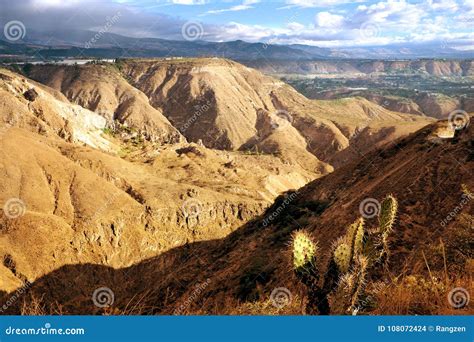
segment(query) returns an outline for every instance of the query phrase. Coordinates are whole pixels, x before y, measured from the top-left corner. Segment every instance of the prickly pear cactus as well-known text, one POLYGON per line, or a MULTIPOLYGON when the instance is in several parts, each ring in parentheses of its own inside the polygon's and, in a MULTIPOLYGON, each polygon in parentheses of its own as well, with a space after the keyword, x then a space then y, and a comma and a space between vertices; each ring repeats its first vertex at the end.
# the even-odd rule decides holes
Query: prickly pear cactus
POLYGON ((398 209, 398 203, 396 199, 393 195, 389 195, 381 202, 381 208, 379 218, 379 224, 380 232, 386 236, 392 232, 394 223, 396 218, 396 214, 398 209))
POLYGON ((299 231, 294 234, 292 243, 293 265, 296 275, 308 288, 308 299, 306 307, 307 313, 312 314, 346 313, 351 312, 355 315, 364 305, 362 299, 365 291, 366 281, 369 277, 369 272, 377 272, 376 266, 383 265, 388 259, 389 248, 388 237, 393 230, 398 208, 398 203, 394 195, 389 195, 382 201, 379 217, 379 227, 366 231, 364 227, 364 219, 360 218, 348 227, 346 234, 336 241, 332 249, 332 254, 321 282, 317 266, 317 258, 318 246, 305 231, 299 231))
POLYGON ((345 273, 348 272, 351 264, 352 258, 352 249, 350 245, 345 242, 339 242, 341 243, 337 243, 337 245, 334 251, 333 256, 335 262, 338 267, 338 268, 341 273, 345 273))
POLYGON ((324 301, 324 297, 319 286, 319 274, 317 266, 317 260, 316 256, 318 248, 317 245, 305 231, 297 231, 293 236, 292 246, 293 258, 293 265, 295 273, 298 278, 308 289, 308 300, 306 306, 306 312, 309 314, 316 314, 321 313, 319 307, 324 301))
POLYGON ((352 245, 352 258, 350 259, 355 259, 362 250, 363 246, 364 232, 364 218, 360 218, 354 222, 348 229, 346 236, 346 241, 352 245))
POLYGON ((360 255, 357 260, 357 265, 354 269, 352 273, 354 278, 353 286, 351 290, 351 302, 350 311, 354 312, 353 311, 358 309, 360 301, 364 292, 366 284, 367 271, 369 263, 367 257, 360 255))
POLYGON ((298 269, 302 267, 308 267, 314 260, 317 250, 317 246, 306 233, 302 231, 299 231, 294 234, 293 241, 293 264, 295 269, 298 269))
POLYGON ((319 272, 318 272, 316 256, 318 248, 316 242, 315 244, 309 234, 303 231, 297 231, 293 236, 292 246, 293 260, 293 267, 296 275, 304 284, 311 288, 316 287, 319 280, 319 272))

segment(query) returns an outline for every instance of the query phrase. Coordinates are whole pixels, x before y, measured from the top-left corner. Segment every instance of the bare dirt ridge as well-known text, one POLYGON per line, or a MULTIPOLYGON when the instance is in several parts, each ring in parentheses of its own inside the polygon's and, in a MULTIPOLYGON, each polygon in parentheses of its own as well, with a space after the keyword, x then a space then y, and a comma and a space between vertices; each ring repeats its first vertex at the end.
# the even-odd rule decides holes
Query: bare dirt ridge
MULTIPOLYGON (((112 84, 120 84, 115 93, 125 87, 130 95, 138 92, 140 103, 148 102, 170 122, 189 142, 201 142, 207 147, 225 150, 249 150, 277 155, 283 160, 319 174, 325 174, 333 169, 333 163, 338 164, 339 151, 345 159, 347 154, 342 152, 352 143, 364 146, 364 152, 374 147, 373 140, 376 136, 375 145, 380 145, 429 123, 431 119, 395 113, 362 99, 353 99, 345 101, 325 102, 309 100, 284 83, 233 61, 215 58, 203 59, 198 58, 178 60, 124 60, 113 66, 93 65, 65 67, 61 66, 34 66, 27 71, 30 76, 62 92, 72 101, 92 110, 102 109, 98 113, 114 112, 116 117, 120 95, 114 94, 112 84)), ((154 131, 146 122, 127 122, 142 131, 154 131)), ((120 124, 128 121, 119 118, 120 124)))

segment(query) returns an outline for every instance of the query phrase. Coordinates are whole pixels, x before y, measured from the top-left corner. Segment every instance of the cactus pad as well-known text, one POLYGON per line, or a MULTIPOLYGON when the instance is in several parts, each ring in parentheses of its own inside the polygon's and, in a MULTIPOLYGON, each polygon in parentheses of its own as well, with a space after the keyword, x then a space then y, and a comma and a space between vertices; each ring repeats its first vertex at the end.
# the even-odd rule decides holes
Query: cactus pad
POLYGON ((343 242, 339 244, 338 244, 334 251, 334 260, 336 263, 340 272, 344 273, 348 272, 351 262, 351 249, 350 247, 347 243, 343 242))
POLYGON ((303 231, 298 231, 294 234, 292 243, 293 253, 293 264, 295 269, 307 266, 310 263, 312 263, 315 257, 317 249, 317 245, 311 239, 308 234, 303 231))
POLYGON ((398 207, 398 203, 396 199, 393 195, 389 195, 381 202, 381 209, 379 219, 380 232, 386 235, 392 231, 395 220, 398 207))

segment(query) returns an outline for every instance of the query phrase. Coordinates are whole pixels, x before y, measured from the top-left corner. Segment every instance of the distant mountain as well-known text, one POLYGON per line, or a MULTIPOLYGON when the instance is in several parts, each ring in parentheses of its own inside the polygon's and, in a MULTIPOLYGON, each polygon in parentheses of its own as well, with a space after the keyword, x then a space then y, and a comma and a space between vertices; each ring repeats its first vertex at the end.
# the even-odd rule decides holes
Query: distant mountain
POLYGON ((400 60, 368 59, 320 60, 281 60, 269 62, 268 60, 262 59, 249 60, 245 61, 245 65, 259 70, 267 74, 297 74, 301 75, 318 74, 338 74, 342 75, 353 74, 363 74, 367 75, 374 74, 400 74, 407 73, 440 77, 459 76, 470 77, 474 76, 474 61, 470 59, 444 60, 425 59, 419 59, 413 60, 400 60))
POLYGON ((59 30, 52 32, 29 31, 26 37, 19 43, 13 44, 4 40, 0 40, 0 54, 30 56, 34 55, 38 58, 83 57, 115 58, 122 57, 163 57, 172 56, 195 57, 211 56, 224 57, 240 61, 245 60, 265 59, 270 60, 295 60, 338 59, 342 58, 353 59, 367 58, 372 59, 402 59, 425 58, 474 58, 474 51, 461 51, 445 43, 431 44, 397 44, 373 47, 359 47, 325 48, 298 44, 284 45, 245 42, 241 40, 227 42, 185 41, 169 40, 154 38, 138 38, 128 37, 112 33, 103 33, 81 30, 59 30))
POLYGON ((392 44, 384 46, 361 47, 341 48, 335 49, 332 57, 363 58, 380 59, 404 59, 427 58, 474 58, 474 50, 461 50, 448 42, 440 42, 438 43, 404 43, 392 44))
POLYGON ((240 40, 227 42, 185 41, 177 41, 154 38, 133 38, 110 33, 99 33, 91 31, 70 30, 61 32, 29 32, 22 44, 15 44, 5 43, 13 54, 17 54, 19 50, 24 52, 26 46, 34 45, 39 55, 45 58, 70 57, 98 57, 102 58, 133 57, 163 57, 172 56, 195 57, 207 57, 211 56, 231 58, 236 60, 265 58, 272 59, 313 59, 314 54, 283 45, 269 45, 261 43, 248 43, 240 40))

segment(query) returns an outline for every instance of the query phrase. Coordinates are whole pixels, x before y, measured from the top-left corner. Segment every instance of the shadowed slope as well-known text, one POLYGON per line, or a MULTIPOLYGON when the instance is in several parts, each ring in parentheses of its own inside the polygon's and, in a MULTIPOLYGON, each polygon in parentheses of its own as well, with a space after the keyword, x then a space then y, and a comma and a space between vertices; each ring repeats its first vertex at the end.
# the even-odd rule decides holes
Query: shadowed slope
MULTIPOLYGON (((472 125, 460 132, 453 138, 439 138, 441 132, 446 130, 446 123, 436 123, 398 141, 387 148, 369 153, 365 157, 313 182, 299 190, 278 198, 262 217, 246 225, 222 240, 201 242, 183 246, 136 265, 119 270, 93 265, 72 265, 63 267, 36 281, 29 292, 10 308, 10 313, 19 312, 22 301, 28 303, 34 298, 41 298, 46 312, 77 313, 97 313, 105 311, 94 306, 91 298, 93 290, 104 285, 115 292, 115 304, 104 312, 129 313, 182 313, 186 312, 205 313, 225 313, 243 302, 265 301, 275 287, 287 287, 293 294, 304 293, 292 275, 287 247, 292 231, 306 227, 319 241, 323 255, 328 252, 333 241, 343 234, 348 225, 361 215, 359 204, 368 197, 379 201, 390 192, 399 200, 399 215, 390 244, 392 253, 388 269, 372 280, 388 280, 392 274, 408 274, 427 273, 426 268, 419 266, 424 257, 428 258, 431 273, 443 269, 443 256, 438 246, 442 238, 448 273, 460 276, 467 262, 473 258, 472 241, 468 231, 472 228, 473 205, 470 199, 466 200, 465 189, 474 189, 472 174, 474 167, 474 129, 472 125), (445 218, 456 208, 457 216, 449 220, 445 218)), ((412 309, 417 313, 425 312, 422 307, 412 309)), ((368 227, 376 224, 367 219, 368 227)))

